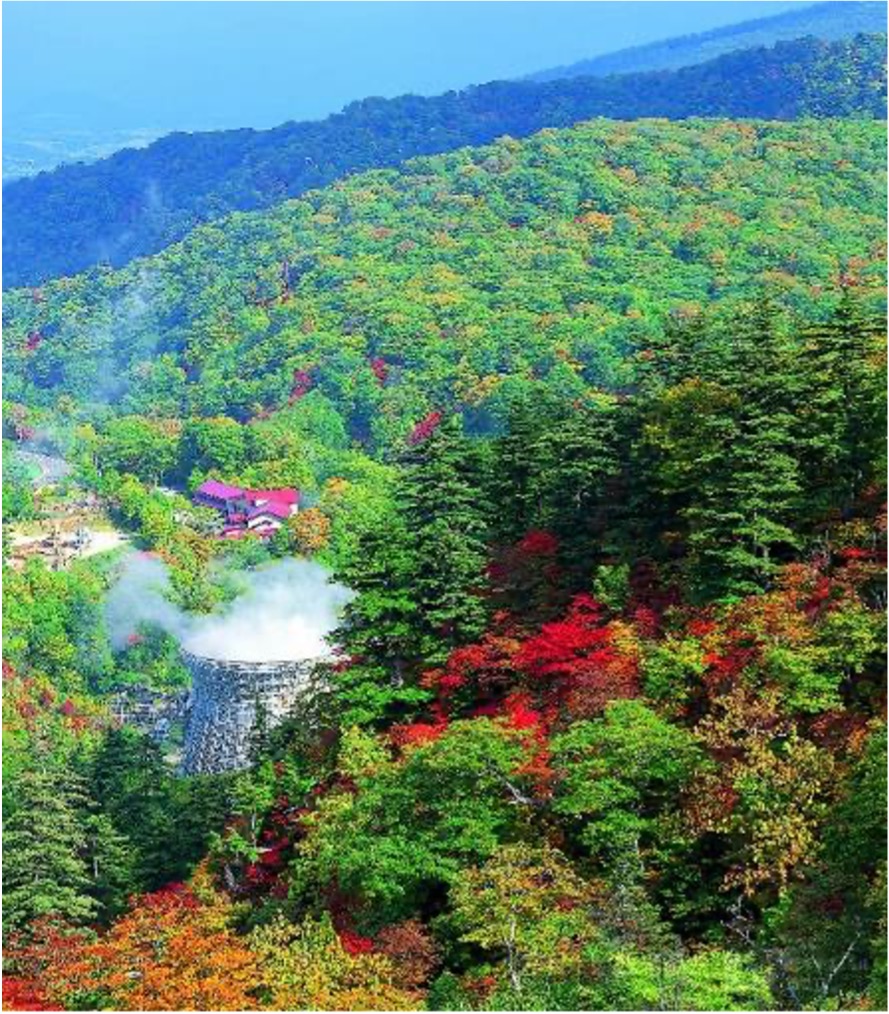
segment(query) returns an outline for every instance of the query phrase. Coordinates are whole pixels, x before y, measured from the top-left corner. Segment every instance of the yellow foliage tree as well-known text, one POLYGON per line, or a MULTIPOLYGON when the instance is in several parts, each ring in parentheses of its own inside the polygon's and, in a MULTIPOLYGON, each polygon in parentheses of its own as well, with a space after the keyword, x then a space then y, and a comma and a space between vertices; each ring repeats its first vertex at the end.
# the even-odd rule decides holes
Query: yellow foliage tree
POLYGON ((383 954, 366 952, 350 953, 343 944, 327 918, 316 920, 309 918, 299 925, 289 924, 282 919, 253 931, 251 942, 260 962, 263 1002, 269 1010, 412 1010, 421 1007, 422 995, 397 986, 399 977, 391 960, 383 954))
POLYGON ((310 556, 315 555, 326 547, 330 538, 331 522, 327 515, 315 506, 299 512, 288 519, 288 525, 292 534, 296 551, 301 555, 310 556))

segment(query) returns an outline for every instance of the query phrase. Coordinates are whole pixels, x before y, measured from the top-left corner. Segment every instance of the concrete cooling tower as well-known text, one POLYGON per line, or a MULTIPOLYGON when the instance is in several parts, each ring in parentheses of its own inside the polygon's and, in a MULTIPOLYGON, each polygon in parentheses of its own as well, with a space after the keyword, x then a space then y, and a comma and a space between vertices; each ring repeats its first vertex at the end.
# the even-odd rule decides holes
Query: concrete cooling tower
POLYGON ((312 669, 318 660, 248 662, 216 659, 183 651, 183 659, 192 675, 192 687, 186 724, 182 768, 185 775, 217 773, 247 767, 258 706, 262 704, 270 727, 280 722, 306 689, 312 669))

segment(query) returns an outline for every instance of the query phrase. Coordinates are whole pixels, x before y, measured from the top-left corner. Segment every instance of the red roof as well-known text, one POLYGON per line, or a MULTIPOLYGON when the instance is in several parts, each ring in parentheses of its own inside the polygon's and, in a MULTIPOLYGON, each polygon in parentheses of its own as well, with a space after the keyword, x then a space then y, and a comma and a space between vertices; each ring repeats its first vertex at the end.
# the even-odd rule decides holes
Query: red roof
POLYGON ((210 478, 195 490, 195 499, 200 501, 202 497, 215 502, 218 507, 220 502, 225 503, 227 511, 231 511, 233 501, 245 499, 251 506, 246 515, 242 513, 232 514, 229 518, 229 522, 246 521, 264 514, 275 518, 286 519, 300 499, 300 492, 293 488, 286 488, 266 490, 251 490, 233 486, 210 478))
POLYGON ((196 490, 196 494, 202 494, 211 497, 225 500, 238 498, 245 494, 245 490, 220 482, 216 480, 210 479, 201 484, 196 490))
POLYGON ((291 505, 298 503, 300 495, 298 490, 291 488, 280 488, 282 489, 262 490, 246 490, 248 499, 253 502, 260 500, 291 505))
POLYGON ((286 519, 290 514, 290 508, 284 503, 271 501, 260 506, 252 507, 248 512, 247 516, 249 520, 263 516, 269 516, 286 519))

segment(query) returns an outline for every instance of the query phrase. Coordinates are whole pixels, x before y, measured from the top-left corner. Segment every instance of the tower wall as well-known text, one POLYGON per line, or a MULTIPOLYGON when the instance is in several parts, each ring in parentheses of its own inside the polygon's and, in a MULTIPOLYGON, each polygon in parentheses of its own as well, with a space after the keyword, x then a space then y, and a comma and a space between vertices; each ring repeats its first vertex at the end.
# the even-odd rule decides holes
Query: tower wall
POLYGON ((206 774, 244 768, 249 761, 251 735, 254 730, 258 703, 264 707, 270 728, 280 722, 306 689, 315 659, 278 662, 247 662, 214 659, 183 652, 183 658, 192 675, 192 688, 186 725, 182 769, 184 774, 206 774))

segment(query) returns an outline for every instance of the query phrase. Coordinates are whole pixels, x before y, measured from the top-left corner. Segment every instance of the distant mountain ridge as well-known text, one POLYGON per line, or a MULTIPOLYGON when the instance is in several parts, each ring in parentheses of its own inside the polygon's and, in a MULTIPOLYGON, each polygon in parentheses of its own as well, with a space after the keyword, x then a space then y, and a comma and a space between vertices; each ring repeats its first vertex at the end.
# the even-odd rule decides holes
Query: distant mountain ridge
POLYGON ((95 164, 67 166, 4 187, 3 285, 37 285, 55 276, 72 274, 102 262, 121 267, 134 258, 157 252, 202 224, 235 211, 268 207, 357 171, 400 164, 404 159, 486 143, 506 134, 522 138, 546 127, 564 127, 599 115, 616 119, 712 117, 790 119, 802 116, 885 117, 885 36, 864 36, 832 44, 810 39, 730 54, 694 67, 603 79, 591 77, 546 83, 497 82, 430 98, 366 99, 323 121, 286 124, 268 131, 242 130, 170 135, 141 150, 124 150, 95 164))
POLYGON ((882 33, 886 31, 889 6, 883 2, 854 2, 850 0, 834 0, 823 4, 810 5, 776 15, 624 49, 572 64, 547 69, 524 76, 523 80, 545 82, 580 76, 605 76, 655 70, 671 70, 706 62, 726 53, 810 36, 829 41, 850 38, 861 33, 882 33))
POLYGON ((63 164, 90 162, 110 156, 123 149, 143 147, 171 131, 164 129, 150 127, 101 131, 73 130, 63 123, 47 129, 33 127, 24 133, 5 128, 2 167, 4 184, 13 180, 52 170, 63 164))

